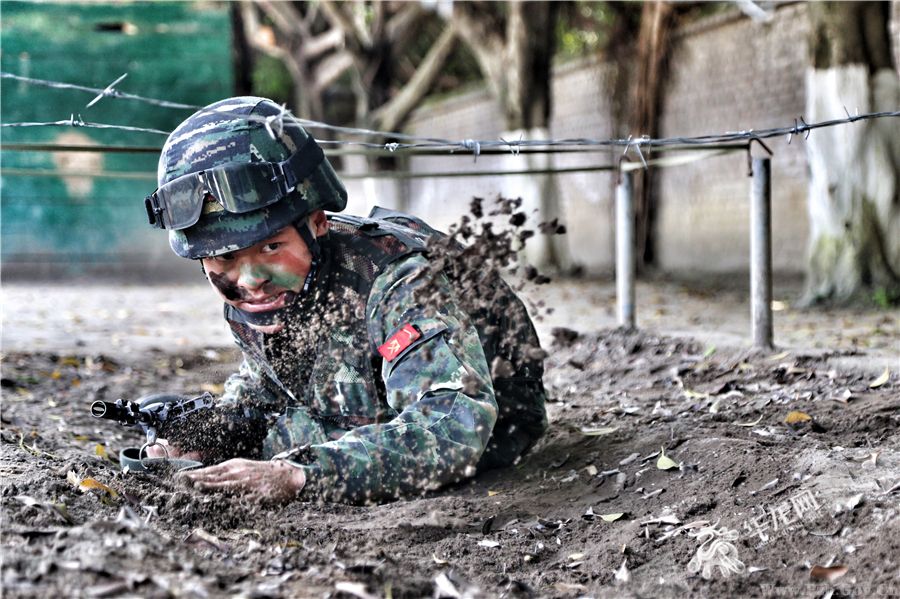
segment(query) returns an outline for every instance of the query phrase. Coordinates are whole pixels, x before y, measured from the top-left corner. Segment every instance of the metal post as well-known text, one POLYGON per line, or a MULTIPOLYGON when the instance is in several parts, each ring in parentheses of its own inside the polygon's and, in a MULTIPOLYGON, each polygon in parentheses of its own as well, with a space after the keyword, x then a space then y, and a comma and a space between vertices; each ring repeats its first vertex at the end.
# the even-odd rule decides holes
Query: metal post
POLYGON ((772 286, 771 215, 771 177, 770 158, 753 158, 752 169, 750 230, 751 268, 751 306, 753 343, 755 347, 773 348, 772 286))
POLYGON ((635 310, 635 217, 633 199, 633 174, 629 172, 620 172, 620 179, 616 191, 616 279, 618 318, 618 325, 629 329, 634 329, 636 325, 635 310))

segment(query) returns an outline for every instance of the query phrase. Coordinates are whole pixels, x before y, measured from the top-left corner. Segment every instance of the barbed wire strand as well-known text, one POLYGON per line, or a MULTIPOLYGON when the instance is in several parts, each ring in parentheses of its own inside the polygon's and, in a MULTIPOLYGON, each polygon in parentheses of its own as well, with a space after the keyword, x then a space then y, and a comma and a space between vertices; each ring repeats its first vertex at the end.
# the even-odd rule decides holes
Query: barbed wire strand
MULTIPOLYGON (((9 142, 2 145, 3 151, 29 152, 76 152, 99 153, 160 153, 162 146, 109 145, 103 144, 65 144, 30 142, 9 142)), ((712 144, 701 146, 669 146, 657 149, 656 152, 681 151, 746 151, 749 145, 744 142, 736 144, 712 144)), ((570 148, 529 148, 517 150, 517 154, 553 154, 608 152, 609 148, 595 147, 574 147, 570 148)), ((387 156, 393 153, 380 147, 357 150, 350 148, 333 148, 325 149, 325 154, 329 156, 363 155, 368 156, 387 156)), ((418 156, 445 156, 447 151, 428 148, 420 148, 407 151, 407 153, 418 156)), ((482 150, 480 154, 489 156, 508 155, 508 150, 492 148, 482 150)))
MULTIPOLYGON (((699 152, 649 160, 645 162, 624 162, 613 165, 602 165, 538 169, 418 172, 408 171, 379 171, 368 173, 338 173, 339 178, 347 180, 374 178, 403 179, 503 176, 554 174, 568 174, 592 172, 612 172, 620 170, 626 171, 637 170, 649 166, 672 167, 707 159, 720 154, 729 153, 731 149, 721 149, 717 152, 699 152)), ((13 176, 58 177, 85 177, 156 180, 156 174, 149 172, 117 171, 72 171, 53 169, 7 167, 0 167, 0 175, 13 176)))
MULTIPOLYGON (((283 109, 276 118, 239 114, 227 111, 208 110, 198 106, 155 99, 116 90, 112 84, 104 88, 94 88, 61 82, 30 78, 0 71, 0 77, 37 85, 88 92, 98 96, 139 101, 158 106, 169 108, 200 110, 263 123, 271 132, 273 123, 277 129, 286 126, 301 126, 307 128, 322 128, 343 134, 400 139, 410 143, 391 142, 382 144, 343 140, 321 140, 322 144, 339 145, 353 145, 371 148, 381 148, 393 151, 420 148, 444 149, 450 152, 469 151, 476 156, 486 149, 503 147, 514 153, 522 148, 569 146, 619 147, 635 150, 643 162, 641 147, 656 148, 676 145, 697 146, 766 139, 787 135, 789 142, 795 135, 806 134, 816 129, 880 118, 900 118, 900 110, 875 112, 853 115, 844 109, 848 116, 809 124, 801 117, 790 126, 756 130, 752 129, 696 136, 657 138, 642 136, 638 138, 616 139, 575 138, 535 140, 452 140, 419 136, 361 128, 345 127, 294 117, 289 110, 283 109), (284 122, 284 116, 293 116, 292 120, 284 122)), ((77 126, 163 134, 167 133, 154 129, 98 123, 75 122, 74 118, 69 121, 58 121, 47 123, 0 123, 0 127, 33 126, 77 126)))

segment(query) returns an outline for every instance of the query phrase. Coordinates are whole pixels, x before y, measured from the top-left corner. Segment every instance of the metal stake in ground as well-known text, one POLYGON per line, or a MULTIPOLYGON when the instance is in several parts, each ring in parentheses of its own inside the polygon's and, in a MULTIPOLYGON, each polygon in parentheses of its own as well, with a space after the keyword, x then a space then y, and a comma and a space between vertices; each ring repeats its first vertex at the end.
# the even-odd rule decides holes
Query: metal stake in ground
POLYGON ((636 328, 635 306, 635 217, 633 199, 633 173, 626 171, 620 171, 619 182, 616 189, 616 280, 618 315, 618 325, 630 329, 636 328))
POLYGON ((753 158, 752 169, 750 230, 751 262, 751 306, 753 343, 755 347, 766 348, 773 348, 772 285, 771 220, 771 177, 770 158, 753 158))

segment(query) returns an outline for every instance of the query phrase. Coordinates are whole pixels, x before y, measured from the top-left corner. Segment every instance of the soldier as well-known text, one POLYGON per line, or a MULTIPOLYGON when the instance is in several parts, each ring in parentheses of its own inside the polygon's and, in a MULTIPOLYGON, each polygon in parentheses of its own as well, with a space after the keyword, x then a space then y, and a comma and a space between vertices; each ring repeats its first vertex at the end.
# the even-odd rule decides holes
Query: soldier
MULTIPOLYGON (((168 137, 159 160, 158 189, 145 200, 151 224, 168 230, 170 245, 179 256, 200 261, 205 275, 223 300, 225 317, 244 358, 240 371, 230 377, 214 409, 167 431, 169 455, 196 456, 216 464, 183 474, 198 488, 245 493, 264 500, 283 501, 294 497, 356 503, 381 501, 459 481, 482 469, 509 465, 530 448, 546 428, 542 358, 534 330, 522 304, 496 275, 488 281, 495 292, 490 306, 478 305, 484 298, 460 298, 459 272, 449 278, 435 248, 447 248, 447 238, 413 217, 376 208, 368 219, 332 214, 345 208, 347 193, 316 141, 290 115, 277 127, 281 107, 263 98, 241 97, 216 102, 188 118, 168 137)), ((151 447, 151 455, 164 455, 163 447, 151 447)))

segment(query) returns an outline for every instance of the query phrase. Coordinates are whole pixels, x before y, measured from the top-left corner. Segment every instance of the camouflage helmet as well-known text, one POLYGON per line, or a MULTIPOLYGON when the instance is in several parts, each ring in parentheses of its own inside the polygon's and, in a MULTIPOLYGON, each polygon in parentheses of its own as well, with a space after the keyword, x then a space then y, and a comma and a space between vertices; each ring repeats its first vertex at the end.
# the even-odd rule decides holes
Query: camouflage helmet
POLYGON ((322 155, 314 141, 292 116, 284 115, 282 124, 277 121, 283 109, 270 100, 257 97, 236 97, 214 103, 195 113, 178 126, 168 137, 161 154, 158 167, 158 183, 160 187, 182 176, 227 166, 260 163, 277 163, 286 161, 307 144, 318 152, 318 158, 306 169, 308 174, 274 203, 246 212, 229 212, 211 196, 206 196, 197 223, 182 229, 169 229, 169 242, 175 253, 182 257, 196 259, 238 250, 254 245, 316 210, 342 211, 346 205, 347 193, 327 159, 322 155), (267 122, 265 117, 274 117, 267 122))

